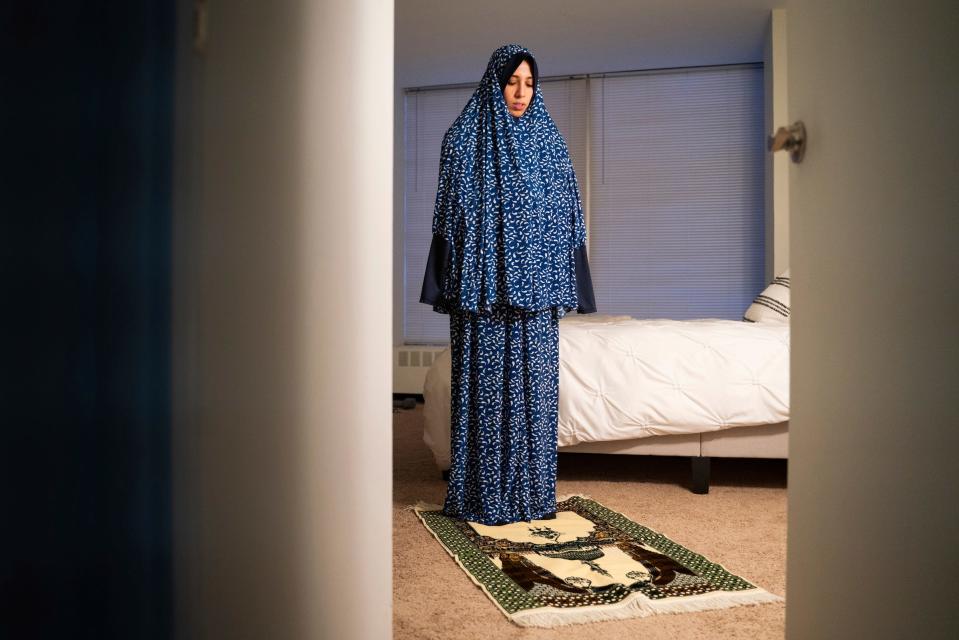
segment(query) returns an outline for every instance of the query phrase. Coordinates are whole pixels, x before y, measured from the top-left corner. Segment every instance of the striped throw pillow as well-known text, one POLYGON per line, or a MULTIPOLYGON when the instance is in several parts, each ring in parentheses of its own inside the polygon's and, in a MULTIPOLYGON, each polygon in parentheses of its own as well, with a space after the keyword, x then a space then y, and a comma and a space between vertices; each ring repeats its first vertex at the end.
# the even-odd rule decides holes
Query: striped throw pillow
POLYGON ((788 267, 783 273, 776 277, 764 291, 758 295, 746 311, 742 319, 747 322, 788 322, 790 311, 790 275, 788 267))

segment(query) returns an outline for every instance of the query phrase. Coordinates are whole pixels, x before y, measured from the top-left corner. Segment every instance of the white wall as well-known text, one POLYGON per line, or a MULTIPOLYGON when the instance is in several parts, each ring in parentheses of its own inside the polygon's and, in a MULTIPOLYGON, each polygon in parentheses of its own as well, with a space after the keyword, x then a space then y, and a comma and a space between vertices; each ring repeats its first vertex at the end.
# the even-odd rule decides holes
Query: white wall
MULTIPOLYGON (((789 267, 789 157, 785 152, 765 154, 765 226, 766 282, 770 281, 789 267)), ((771 10, 765 38, 763 58, 764 68, 765 110, 765 135, 771 135, 781 126, 789 126, 788 105, 788 72, 786 30, 786 9, 779 8, 771 10)))
POLYGON ((195 55, 190 46, 191 1, 179 3, 174 302, 174 474, 176 623, 178 638, 388 638, 391 634, 391 292, 393 0, 344 0, 320 3, 284 0, 266 3, 209 2, 209 40, 204 56, 195 55))
POLYGON ((959 82, 959 13, 954 2, 883 3, 804 0, 788 4, 789 114, 806 125, 810 141, 804 162, 790 167, 792 283, 792 347, 786 631, 790 640, 849 638, 959 638, 959 590, 955 577, 959 567, 959 484, 955 471, 959 446, 959 379, 958 288, 959 167, 959 82))

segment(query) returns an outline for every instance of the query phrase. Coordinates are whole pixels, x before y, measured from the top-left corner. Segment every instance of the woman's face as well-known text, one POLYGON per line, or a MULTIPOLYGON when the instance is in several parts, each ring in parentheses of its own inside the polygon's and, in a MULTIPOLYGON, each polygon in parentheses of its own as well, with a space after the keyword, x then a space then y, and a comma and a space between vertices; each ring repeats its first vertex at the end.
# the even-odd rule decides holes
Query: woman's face
POLYGON ((517 117, 522 116, 532 99, 534 89, 532 72, 528 62, 524 59, 518 66, 504 87, 503 94, 510 113, 517 117))

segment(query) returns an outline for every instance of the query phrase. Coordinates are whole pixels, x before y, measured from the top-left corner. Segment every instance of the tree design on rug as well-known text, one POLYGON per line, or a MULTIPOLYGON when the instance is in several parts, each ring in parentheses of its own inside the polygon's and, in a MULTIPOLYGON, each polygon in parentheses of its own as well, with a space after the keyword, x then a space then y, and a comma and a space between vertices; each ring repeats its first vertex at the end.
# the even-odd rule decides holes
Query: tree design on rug
POLYGON ((502 571, 524 590, 528 592, 532 591, 537 584, 547 585, 562 592, 583 593, 588 593, 588 588, 573 585, 531 562, 521 554, 515 553, 500 553, 499 558, 502 565, 502 571))
POLYGON ((558 539, 561 533, 549 527, 529 527, 530 535, 544 538, 555 541, 558 539))
POLYGON ((643 582, 643 583, 651 581, 652 577, 650 573, 638 571, 630 571, 626 573, 626 577, 638 582, 643 582))
POLYGON ((664 586, 669 584, 680 574, 695 576, 695 573, 664 554, 634 542, 619 542, 615 545, 628 555, 648 569, 652 577, 651 584, 658 586, 664 586))
POLYGON ((594 562, 605 555, 599 546, 584 546, 561 550, 544 550, 539 552, 540 555, 549 558, 556 558, 568 560, 577 560, 582 562, 588 566, 591 570, 608 577, 612 574, 594 562))

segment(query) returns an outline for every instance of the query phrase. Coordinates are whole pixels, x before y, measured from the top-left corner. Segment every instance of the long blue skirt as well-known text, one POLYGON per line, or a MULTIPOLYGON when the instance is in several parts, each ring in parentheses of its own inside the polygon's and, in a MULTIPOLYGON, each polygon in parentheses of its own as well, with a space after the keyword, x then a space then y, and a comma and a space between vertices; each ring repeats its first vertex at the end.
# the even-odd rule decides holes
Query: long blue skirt
POLYGON ((499 307, 490 312, 478 314, 459 310, 450 311, 450 326, 452 370, 451 401, 451 468, 443 513, 448 516, 489 525, 527 521, 552 514, 556 507, 559 317, 555 307, 533 312, 508 307, 499 307))

